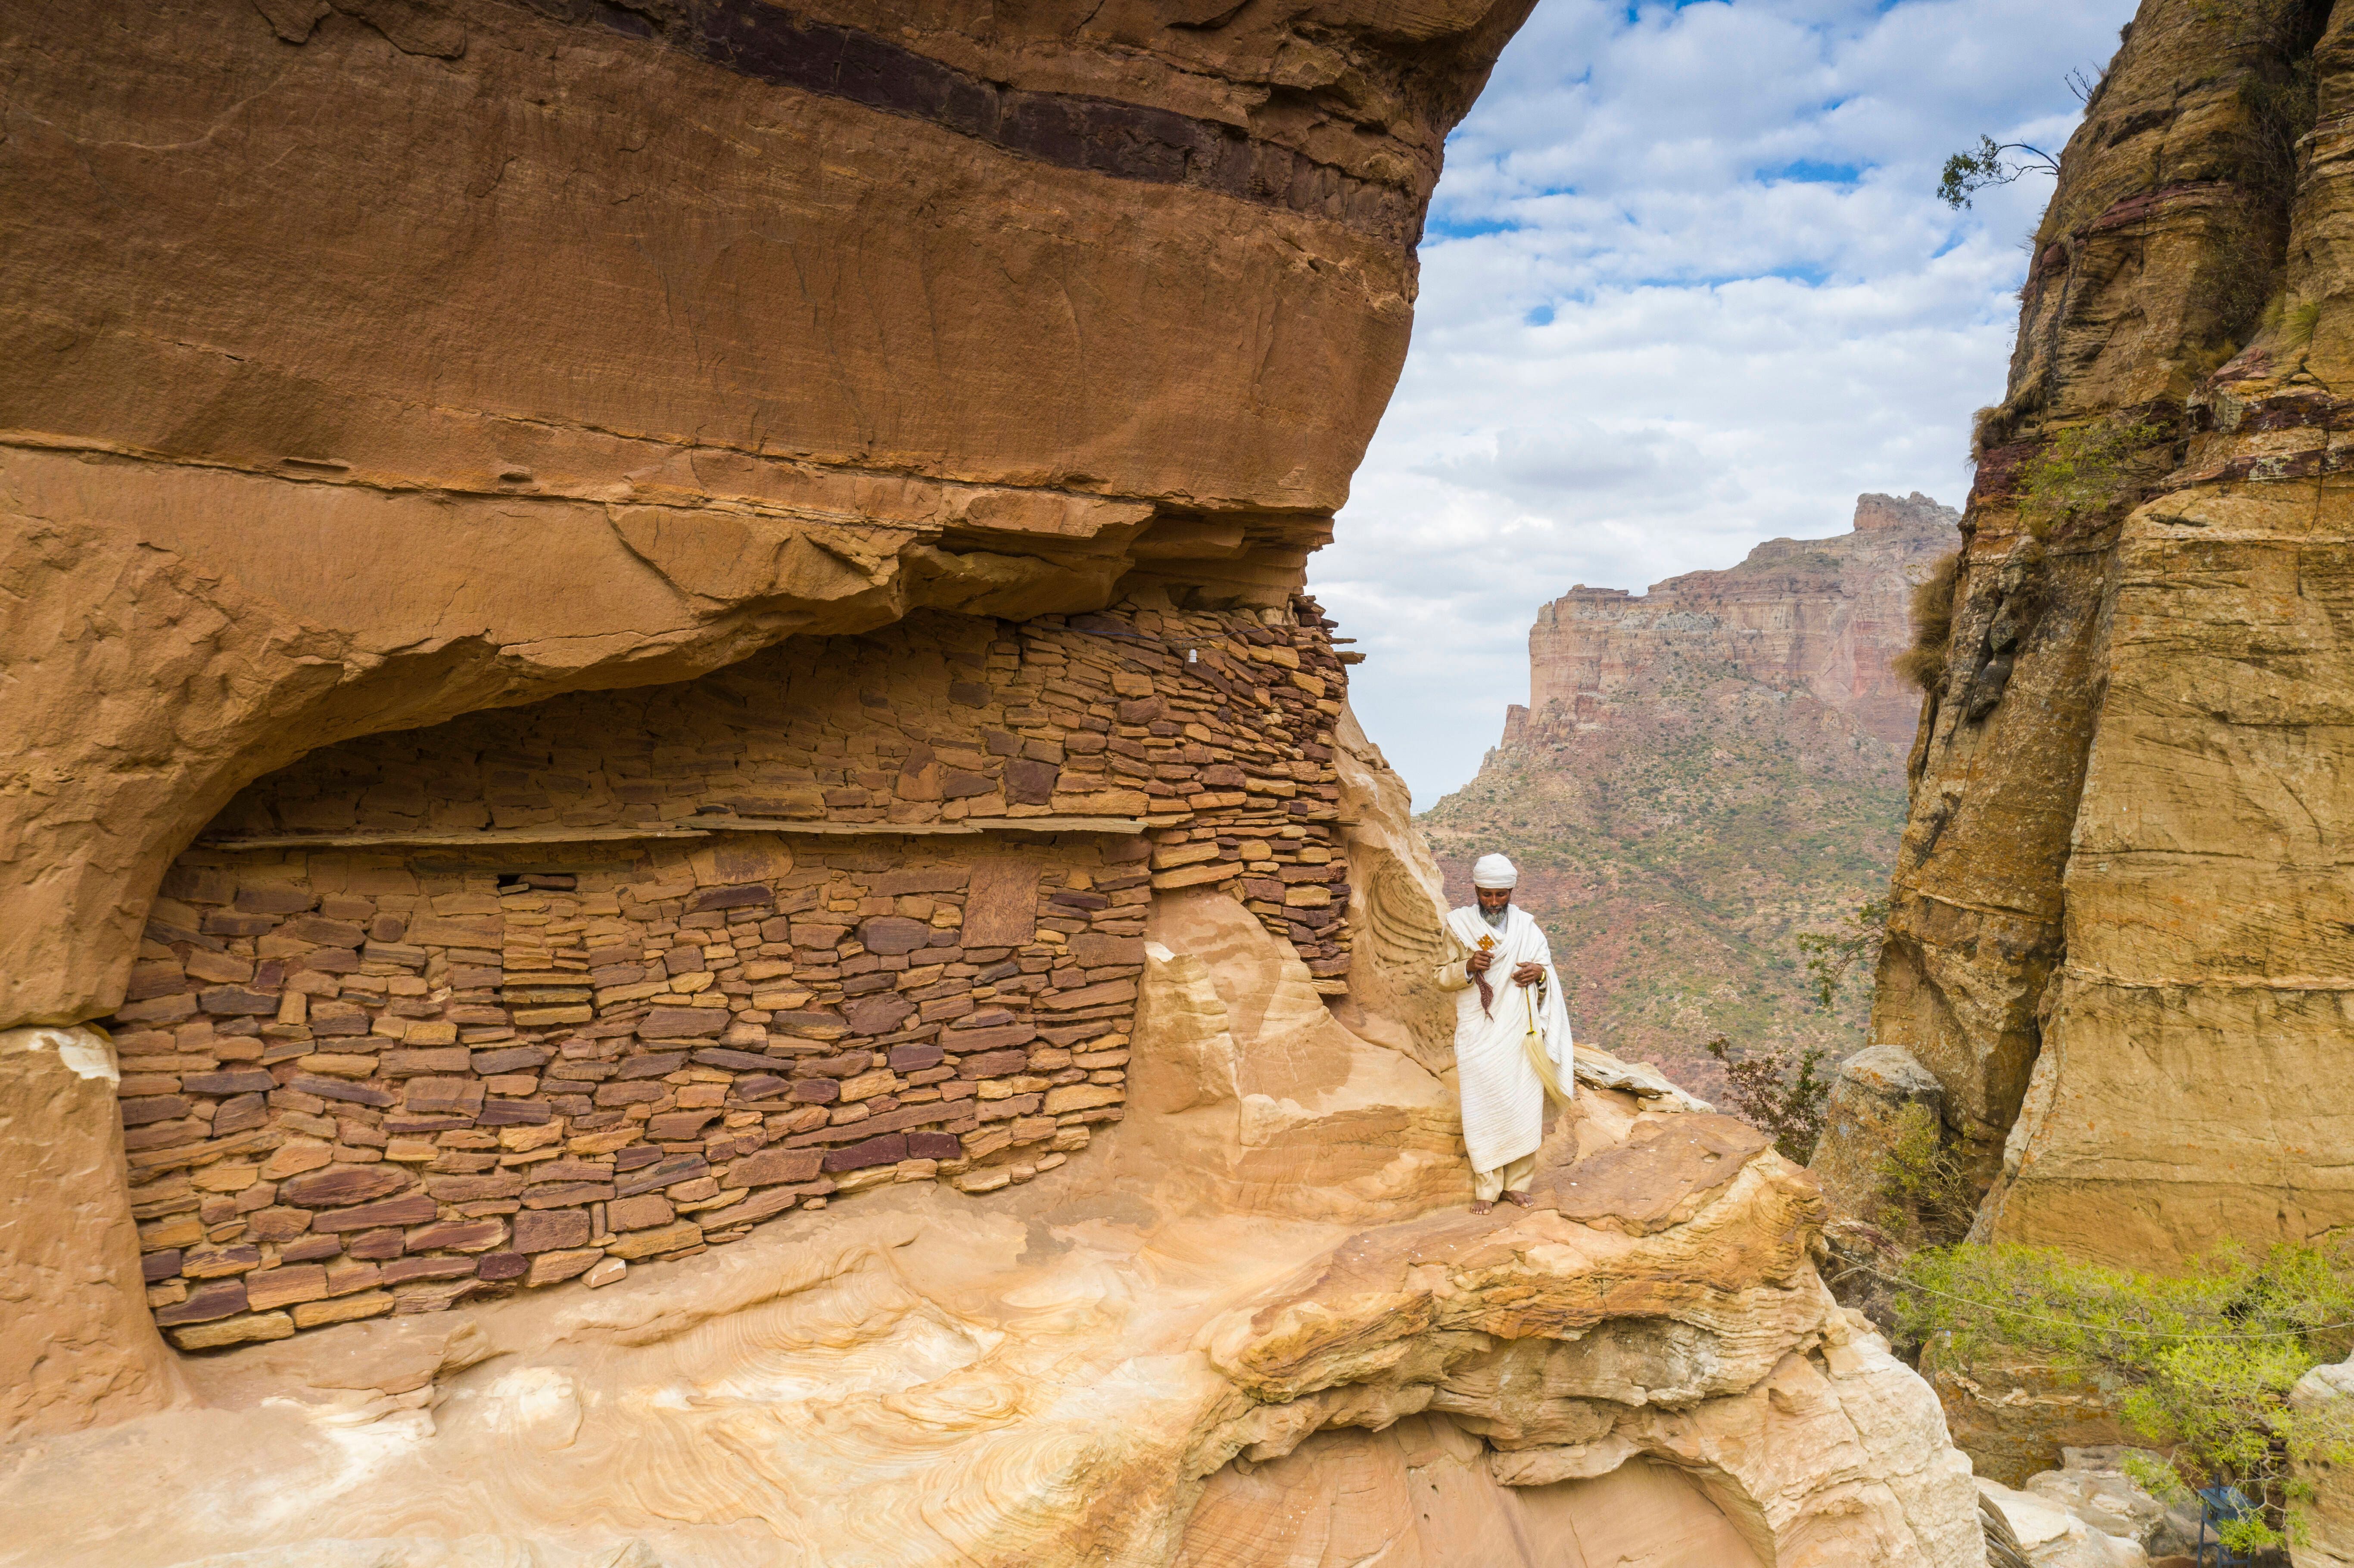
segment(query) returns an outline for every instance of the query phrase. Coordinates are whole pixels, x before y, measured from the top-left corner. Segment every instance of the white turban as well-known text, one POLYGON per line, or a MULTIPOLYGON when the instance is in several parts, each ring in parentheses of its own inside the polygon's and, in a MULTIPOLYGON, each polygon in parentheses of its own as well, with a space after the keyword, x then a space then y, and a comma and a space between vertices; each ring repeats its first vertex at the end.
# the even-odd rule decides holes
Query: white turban
POLYGON ((1501 853, 1490 853, 1479 858, 1474 866, 1472 879, 1475 888, 1492 890, 1514 888, 1517 882, 1517 870, 1512 862, 1501 853))

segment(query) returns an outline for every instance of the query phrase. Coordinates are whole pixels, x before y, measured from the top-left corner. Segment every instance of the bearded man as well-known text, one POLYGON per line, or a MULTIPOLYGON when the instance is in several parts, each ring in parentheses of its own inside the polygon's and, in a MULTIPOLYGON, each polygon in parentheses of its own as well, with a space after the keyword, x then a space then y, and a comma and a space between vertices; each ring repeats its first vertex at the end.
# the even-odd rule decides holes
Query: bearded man
POLYGON ((1495 853, 1479 858, 1473 871, 1476 904, 1450 911, 1446 922, 1449 952, 1434 977, 1440 989, 1458 993, 1455 1044, 1465 1139, 1474 1171, 1474 1213, 1489 1213, 1499 1197, 1526 1208, 1546 1096, 1564 1104, 1574 1091, 1574 1063, 1569 1022, 1546 938, 1533 918, 1511 901, 1518 873, 1509 858, 1495 853))

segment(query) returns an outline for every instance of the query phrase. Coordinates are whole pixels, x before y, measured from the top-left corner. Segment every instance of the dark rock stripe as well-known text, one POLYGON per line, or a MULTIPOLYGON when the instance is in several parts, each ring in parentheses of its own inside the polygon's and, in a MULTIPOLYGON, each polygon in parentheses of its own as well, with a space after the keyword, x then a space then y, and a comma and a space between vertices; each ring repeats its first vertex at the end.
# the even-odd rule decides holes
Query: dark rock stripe
POLYGON ((599 26, 679 51, 738 74, 928 122, 1041 163, 1151 184, 1178 185, 1327 220, 1410 247, 1419 241, 1424 204, 1408 192, 1363 179, 1228 125, 1155 108, 1085 96, 1020 90, 984 80, 872 34, 802 18, 761 0, 682 0, 637 11, 598 0, 522 0, 545 16, 577 26, 599 26))

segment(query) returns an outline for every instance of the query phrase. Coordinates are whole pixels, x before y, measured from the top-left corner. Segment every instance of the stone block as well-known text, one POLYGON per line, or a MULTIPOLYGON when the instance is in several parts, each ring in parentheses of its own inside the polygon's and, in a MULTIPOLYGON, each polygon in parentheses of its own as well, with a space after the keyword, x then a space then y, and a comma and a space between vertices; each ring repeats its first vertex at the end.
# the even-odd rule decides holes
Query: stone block
POLYGON ((292 1337, 296 1330, 296 1323, 283 1312, 271 1312, 172 1330, 171 1338, 179 1349, 190 1351, 219 1348, 233 1344, 274 1340, 292 1337))
POLYGON ((258 1247, 249 1243, 225 1245, 191 1248, 184 1253, 179 1273, 191 1278, 214 1278, 241 1274, 259 1267, 262 1259, 258 1247))
POLYGON ((277 1086, 270 1072, 256 1068, 243 1068, 207 1073, 190 1074, 183 1075, 181 1086, 189 1095, 222 1097, 258 1092, 266 1094, 277 1086))
POLYGON ((907 1134, 907 1155, 910 1160, 949 1160, 962 1158, 963 1152, 960 1139, 954 1135, 934 1131, 917 1131, 907 1134))
POLYGON ((280 1266, 254 1273, 246 1281, 249 1307, 255 1310, 263 1310, 325 1298, 328 1291, 324 1268, 315 1264, 280 1266))
POLYGON ((411 1252, 448 1250, 476 1254, 498 1245, 506 1239, 507 1227, 503 1221, 494 1217, 472 1220, 439 1222, 408 1233, 405 1238, 406 1249, 411 1252))
POLYGON ((354 1234, 345 1245, 345 1254, 350 1259, 381 1261, 402 1255, 406 1250, 405 1234, 398 1228, 383 1227, 354 1234))
POLYGON ((476 1267, 475 1259, 439 1256, 409 1256, 384 1265, 380 1277, 382 1285, 388 1287, 422 1280, 445 1280, 474 1277, 476 1267))
POLYGON ((730 1189, 765 1186, 779 1183, 809 1181, 820 1174, 823 1157, 814 1149, 768 1149, 737 1160, 726 1169, 722 1184, 730 1189))
POLYGON ((616 1200, 607 1206, 607 1223, 616 1232, 639 1231, 671 1224, 676 1216, 670 1202, 657 1192, 616 1200))
POLYGON ((158 1326, 166 1327, 209 1321, 247 1310, 247 1292, 242 1279, 228 1279, 199 1287, 192 1291, 185 1301, 155 1310, 154 1318, 158 1326))
POLYGON ((310 1209, 339 1208, 397 1192, 409 1185, 411 1179, 405 1171, 386 1163, 357 1165, 335 1165, 291 1177, 281 1184, 278 1195, 281 1203, 310 1209))
POLYGON ((895 991, 854 998, 843 1003, 842 1014, 853 1033, 869 1035, 887 1033, 899 1028, 916 1011, 916 1005, 895 991))
POLYGON ((590 1216, 585 1209, 549 1209, 517 1213, 513 1221, 513 1248, 517 1254, 533 1255, 585 1246, 591 1234, 590 1216))
POLYGON ((305 1330, 385 1315, 394 1308, 397 1300, 389 1292, 374 1290, 323 1300, 306 1302, 294 1307, 292 1314, 294 1325, 305 1330))
MULTIPOLYGON (((387 1077, 408 1077, 429 1074, 462 1074, 473 1069, 472 1054, 461 1046, 449 1045, 434 1047, 388 1050, 381 1054, 379 1070, 387 1077)), ((416 1040, 416 1031, 413 1025, 407 1040, 414 1046, 416 1040)))
POLYGON ((425 1193, 412 1193, 348 1209, 325 1212, 315 1216, 313 1228, 323 1233, 341 1233, 383 1226, 405 1226, 426 1223, 438 1216, 434 1198, 425 1193))
POLYGON ((637 1035, 645 1040, 689 1039, 716 1036, 725 1032, 730 1017, 725 1009, 655 1007, 637 1025, 637 1035))
POLYGON ((855 1171, 881 1165, 893 1165, 908 1157, 907 1137, 899 1132, 869 1139, 831 1150, 824 1157, 822 1169, 829 1173, 855 1171))
POLYGON ((521 1194, 525 1185, 525 1176, 521 1171, 501 1171, 472 1175, 426 1176, 425 1182, 426 1191, 440 1202, 460 1202, 515 1197, 521 1194))
POLYGON ((396 1096, 388 1090, 363 1084, 344 1082, 334 1078, 313 1074, 296 1074, 289 1087, 324 1099, 361 1105, 378 1108, 388 1107, 396 1103, 396 1096))
POLYGON ((471 1116, 481 1108, 484 1094, 483 1086, 477 1080, 467 1078, 427 1076, 408 1079, 402 1108, 411 1116, 459 1115, 471 1116))
POLYGON ((715 1109, 691 1109, 661 1113, 650 1118, 647 1123, 647 1136, 658 1141, 670 1142, 685 1141, 699 1138, 705 1127, 720 1117, 721 1113, 715 1109))
POLYGON ((696 1245, 702 1240, 702 1228, 696 1222, 682 1220, 657 1229, 637 1231, 620 1237, 604 1248, 610 1259, 637 1259, 679 1250, 696 1245))
POLYGON ((526 1287, 540 1287, 576 1277, 604 1260, 604 1255, 600 1249, 583 1248, 545 1252, 532 1258, 525 1278, 526 1287))

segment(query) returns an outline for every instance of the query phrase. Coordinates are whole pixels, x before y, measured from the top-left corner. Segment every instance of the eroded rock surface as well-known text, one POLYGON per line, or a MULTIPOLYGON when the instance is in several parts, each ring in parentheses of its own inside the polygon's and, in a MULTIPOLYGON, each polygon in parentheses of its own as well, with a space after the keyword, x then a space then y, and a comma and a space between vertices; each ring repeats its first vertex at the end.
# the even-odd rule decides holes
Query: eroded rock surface
POLYGON ((1183 1186, 1095 1160, 1044 1173, 985 1208, 936 1183, 889 1187, 840 1213, 790 1214, 732 1247, 593 1291, 526 1296, 466 1311, 352 1323, 188 1363, 193 1397, 170 1413, 19 1447, 0 1497, 11 1518, 56 1522, 0 1545, 0 1561, 164 1565, 247 1551, 255 1563, 326 1560, 407 1565, 527 1560, 606 1563, 1336 1563, 1388 1542, 1428 1563, 1978 1564, 1972 1484, 1925 1386, 1822 1289, 1806 1259, 1819 1206, 1810 1182, 1741 1124, 1590 1085, 1548 1140, 1534 1211, 1473 1218, 1458 1210, 1366 1227, 1299 1217, 1296 1197, 1201 1213, 1183 1186), (1489 1553, 1516 1525, 1545 1527, 1522 1557, 1489 1553), (1423 1484, 1440 1487, 1463 1531, 1427 1518, 1423 1484), (96 1487, 119 1499, 98 1520, 67 1504, 96 1487))
POLYGON ((1089 4, 955 13, 741 0, 201 0, 182 5, 17 8, 0 26, 13 74, 0 152, 9 381, 0 396, 0 671, 13 747, 0 798, 0 1562, 416 1568, 1307 1562, 1385 1542, 1465 1568, 1531 1521, 1560 1528, 1534 1561, 1976 1565, 1978 1524, 1929 1392, 1829 1298, 1808 1263, 1820 1206, 1808 1178, 1651 1071, 1585 1050, 1530 1211, 1468 1217, 1445 1003, 1428 993, 1440 885, 1395 778, 1346 710, 1346 663, 1302 583, 1405 353, 1420 222, 1444 145, 1526 2, 1222 8, 1089 4), (1432 1533, 1412 1508, 1418 1472, 1440 1473, 1470 1531, 1432 1533), (1379 1510, 1335 1499, 1370 1475, 1379 1510))
POLYGON ((2310 1236, 2347 1223, 2350 1205, 2341 1153, 2354 1139, 2343 1072, 2354 985, 2342 942, 2346 772, 2348 494, 2338 429, 2354 331, 2342 279, 2353 12, 2343 3, 2234 7, 2147 0, 2063 156, 2057 192, 2037 236, 2008 390, 1984 416, 1951 640, 1913 760, 1913 796, 1874 1006, 1873 1042, 1903 1047, 1942 1080, 1947 1122, 1992 1190, 1978 1233, 2123 1264, 2166 1263, 2230 1235, 2247 1245, 2310 1236))

